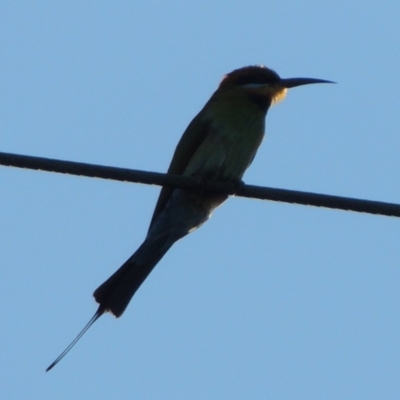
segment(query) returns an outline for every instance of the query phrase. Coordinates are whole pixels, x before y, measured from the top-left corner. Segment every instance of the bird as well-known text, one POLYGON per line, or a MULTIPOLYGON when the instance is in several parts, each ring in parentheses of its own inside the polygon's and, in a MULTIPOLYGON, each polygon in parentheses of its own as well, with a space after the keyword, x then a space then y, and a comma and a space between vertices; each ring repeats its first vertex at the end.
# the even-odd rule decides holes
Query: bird
MULTIPOLYGON (((335 83, 327 80, 308 78, 293 78, 283 79, 273 70, 261 65, 254 65, 236 69, 225 75, 217 88, 205 105, 189 124, 178 143, 167 173, 197 178, 203 181, 222 182, 240 184, 245 172, 252 162, 264 137, 266 115, 272 105, 284 99, 288 89, 303 85, 322 83, 335 83)), ((134 254, 112 275, 94 291, 93 295, 99 306, 94 315, 74 340, 46 370, 52 369, 69 351, 98 318, 108 312, 120 318, 135 293, 154 268, 175 242, 197 229, 209 219, 214 210, 227 199, 228 195, 212 192, 163 187, 160 192, 146 237, 134 254)))

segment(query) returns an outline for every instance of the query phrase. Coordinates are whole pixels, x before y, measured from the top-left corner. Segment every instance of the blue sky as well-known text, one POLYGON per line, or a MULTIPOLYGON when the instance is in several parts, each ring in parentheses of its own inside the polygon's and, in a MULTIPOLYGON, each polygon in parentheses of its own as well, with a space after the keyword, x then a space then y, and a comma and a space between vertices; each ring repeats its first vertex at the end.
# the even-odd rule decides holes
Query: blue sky
MULTIPOLYGON (((96 309, 91 292, 129 257, 144 238, 159 189, 154 187, 0 167, 2 194, 0 213, 0 297, 2 312, 0 379, 4 399, 136 398, 141 399, 392 399, 400 396, 400 289, 399 219, 234 198, 218 209, 206 225, 174 246, 143 285, 120 320, 104 315, 62 362, 47 375, 44 370, 81 329, 96 309)), ((339 85, 314 85, 291 90, 284 102, 269 110, 266 137, 245 179, 246 183, 400 203, 398 122, 400 53, 398 43, 400 6, 395 2, 233 1, 150 2, 20 2, 3 1, 0 6, 0 151, 164 172, 183 130, 214 91, 224 73, 249 64, 266 64, 284 77, 303 76, 335 80, 339 85)))

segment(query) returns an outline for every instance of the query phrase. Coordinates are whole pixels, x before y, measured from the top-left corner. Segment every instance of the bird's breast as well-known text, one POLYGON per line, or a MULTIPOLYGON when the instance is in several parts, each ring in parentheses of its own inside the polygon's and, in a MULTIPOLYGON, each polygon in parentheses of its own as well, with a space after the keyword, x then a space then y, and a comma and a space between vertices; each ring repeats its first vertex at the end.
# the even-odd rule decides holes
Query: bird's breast
POLYGON ((234 118, 232 119, 217 121, 211 121, 207 135, 202 143, 192 157, 185 171, 185 175, 192 175, 203 176, 209 179, 218 180, 229 180, 236 181, 241 179, 244 173, 251 163, 262 140, 264 135, 264 118, 238 120, 234 118))

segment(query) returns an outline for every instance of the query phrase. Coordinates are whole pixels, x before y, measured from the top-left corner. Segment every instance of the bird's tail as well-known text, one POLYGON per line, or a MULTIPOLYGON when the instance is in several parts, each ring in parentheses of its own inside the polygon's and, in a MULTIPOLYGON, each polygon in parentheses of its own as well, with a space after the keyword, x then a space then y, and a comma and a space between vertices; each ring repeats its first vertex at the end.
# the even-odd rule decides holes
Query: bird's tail
POLYGON ((119 317, 122 315, 129 303, 135 293, 157 264, 173 244, 165 237, 160 237, 156 240, 146 239, 133 255, 112 275, 94 291, 94 298, 99 304, 103 312, 111 312, 114 316, 119 317))
POLYGON ((134 294, 156 265, 176 240, 172 240, 167 235, 156 238, 147 238, 134 254, 107 280, 98 288, 94 291, 94 296, 99 305, 98 309, 90 320, 83 329, 65 350, 60 355, 45 371, 51 370, 74 346, 84 334, 97 320, 101 316, 108 311, 118 317, 122 315, 134 294))

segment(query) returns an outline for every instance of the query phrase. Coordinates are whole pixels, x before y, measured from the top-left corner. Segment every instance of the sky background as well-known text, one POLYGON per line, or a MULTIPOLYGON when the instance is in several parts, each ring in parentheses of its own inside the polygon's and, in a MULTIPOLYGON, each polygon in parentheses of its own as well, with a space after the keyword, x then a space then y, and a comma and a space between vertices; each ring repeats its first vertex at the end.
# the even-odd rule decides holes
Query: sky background
MULTIPOLYGON (((134 252, 144 238, 159 191, 158 187, 0 167, 0 300, 2 307, 0 338, 0 394, 3 399, 394 399, 400 398, 400 223, 398 219, 238 198, 229 199, 203 227, 174 246, 139 290, 121 320, 104 315, 59 365, 47 374, 43 371, 71 341, 97 309, 91 293, 134 252)), ((338 85, 312 85, 291 90, 285 101, 268 111, 266 138, 244 180, 252 184, 400 203, 399 168, 400 6, 397 2, 339 1, 157 1, 136 2, 76 1, 6 1, 0 3, 0 151, 161 172, 165 172, 181 134, 218 85, 224 73, 249 64, 266 64, 284 77, 313 77, 337 81, 338 85)))

